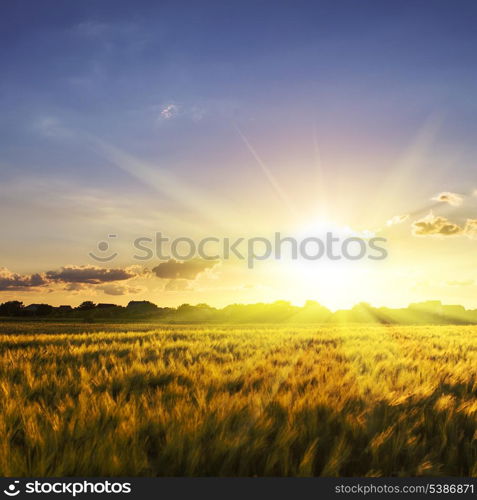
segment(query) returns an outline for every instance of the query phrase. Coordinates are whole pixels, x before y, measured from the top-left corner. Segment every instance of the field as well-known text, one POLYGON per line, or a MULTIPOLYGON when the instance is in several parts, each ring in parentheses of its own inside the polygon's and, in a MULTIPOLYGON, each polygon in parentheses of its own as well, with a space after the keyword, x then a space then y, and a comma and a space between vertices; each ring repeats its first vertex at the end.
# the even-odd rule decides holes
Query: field
POLYGON ((455 326, 436 327, 362 326, 239 326, 77 325, 68 324, 0 323, 0 476, 139 476, 312 476, 477 475, 477 327, 455 326))

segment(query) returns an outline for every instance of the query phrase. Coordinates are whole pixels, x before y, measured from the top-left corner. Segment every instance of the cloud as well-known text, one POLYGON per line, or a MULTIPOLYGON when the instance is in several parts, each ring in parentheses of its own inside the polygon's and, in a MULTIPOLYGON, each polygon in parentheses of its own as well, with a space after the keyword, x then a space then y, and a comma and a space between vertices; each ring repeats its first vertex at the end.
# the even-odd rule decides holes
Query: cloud
POLYGON ((110 282, 126 280, 136 276, 136 273, 130 269, 108 269, 92 266, 66 266, 57 271, 48 271, 46 274, 47 279, 56 282, 73 283, 98 284, 106 282, 110 282))
POLYGON ((194 106, 189 110, 189 114, 191 118, 194 122, 198 122, 202 120, 205 116, 207 114, 205 109, 202 107, 198 106, 194 106))
POLYGON ((449 192, 442 192, 431 199, 434 201, 436 201, 450 204, 452 206, 459 206, 461 205, 463 201, 463 197, 460 195, 455 193, 449 192))
POLYGON ((144 289, 141 287, 126 286, 112 283, 114 284, 108 284, 99 288, 107 295, 118 296, 130 294, 136 294, 142 291, 144 289))
POLYGON ((195 279, 198 275, 206 270, 214 267, 219 262, 210 260, 194 259, 186 261, 178 261, 171 259, 166 262, 161 263, 156 267, 151 270, 153 271, 158 278, 165 279, 171 279, 176 280, 178 279, 191 280, 195 279))
POLYGON ((66 291, 77 292, 79 292, 87 288, 88 286, 82 283, 69 283, 65 288, 66 291))
POLYGON ((177 105, 173 104, 167 104, 161 109, 160 114, 160 118, 166 120, 172 119, 172 118, 176 117, 179 113, 179 108, 177 105))
POLYGON ((182 291, 191 290, 193 289, 190 280, 184 279, 173 279, 168 281, 164 289, 166 291, 182 291))
POLYGON ((76 25, 72 28, 71 33, 82 38, 97 42, 100 41, 113 41, 127 43, 133 43, 136 41, 144 41, 149 39, 149 36, 145 33, 143 28, 138 24, 130 21, 112 22, 102 22, 95 20, 86 20, 76 25))
POLYGON ((428 236, 432 235, 451 236, 462 234, 465 231, 462 227, 441 216, 434 216, 432 212, 423 218, 412 223, 413 230, 413 234, 417 236, 428 236))
MULTIPOLYGON (((115 269, 107 269, 91 266, 64 266, 58 270, 24 275, 12 272, 6 268, 0 268, 0 291, 27 291, 36 289, 42 287, 53 286, 59 284, 65 285, 65 290, 75 292, 80 291, 88 287, 98 285, 125 281, 137 276, 139 273, 137 266, 124 269, 119 268, 115 269)), ((128 287, 129 293, 136 293, 132 287, 128 287)))
POLYGON ((471 286, 475 284, 475 281, 473 280, 456 280, 454 281, 447 281, 446 283, 448 286, 463 287, 471 286))
POLYGON ((466 224, 464 230, 466 235, 471 238, 477 238, 477 219, 467 219, 466 224))
POLYGON ((159 122, 170 120, 179 117, 188 119, 194 122, 199 122, 205 118, 208 113, 206 108, 201 105, 193 105, 170 103, 160 105, 154 105, 150 108, 156 116, 158 113, 157 120, 159 122))
POLYGON ((404 215, 398 215, 393 217, 386 222, 386 225, 389 226, 400 224, 404 222, 409 219, 410 215, 408 214, 404 215))
POLYGON ((50 138, 61 139, 72 138, 72 132, 66 128, 58 118, 51 116, 42 116, 35 121, 33 125, 36 131, 45 137, 50 138))
POLYGON ((75 26, 74 30, 78 35, 90 38, 94 38, 103 36, 111 31, 110 25, 105 23, 92 20, 88 20, 80 23, 75 26))
POLYGON ((0 270, 0 291, 9 291, 7 290, 18 291, 22 290, 26 291, 46 285, 48 283, 42 275, 38 273, 27 275, 21 275, 10 271, 3 266, 0 270))
POLYGON ((461 226, 441 216, 436 216, 431 212, 424 218, 412 223, 413 230, 413 234, 417 236, 432 236, 436 235, 445 236, 452 236, 461 235, 470 238, 477 238, 477 219, 467 219, 464 226, 461 226))
MULTIPOLYGON (((110 58, 114 56, 118 57, 127 61, 132 57, 136 58, 154 39, 153 33, 145 28, 143 24, 139 23, 135 20, 130 19, 125 21, 118 20, 105 22, 100 22, 96 20, 86 20, 72 27, 69 31, 71 36, 81 42, 81 44, 94 50, 94 57, 90 60, 88 66, 93 70, 82 75, 78 75, 77 83, 89 85, 94 84, 97 76, 108 78, 108 70, 110 58)), ((78 65, 78 68, 81 72, 82 65, 78 65)))

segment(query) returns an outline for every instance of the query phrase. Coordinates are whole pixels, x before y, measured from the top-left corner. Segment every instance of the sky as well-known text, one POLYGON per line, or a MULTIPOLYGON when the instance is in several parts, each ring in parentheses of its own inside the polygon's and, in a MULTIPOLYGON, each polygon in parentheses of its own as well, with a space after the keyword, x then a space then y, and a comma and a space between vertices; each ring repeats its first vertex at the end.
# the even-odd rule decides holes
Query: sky
POLYGON ((208 303, 217 307, 232 303, 315 300, 331 308, 346 307, 364 301, 376 305, 399 306, 430 299, 477 308, 476 233, 477 65, 475 61, 477 5, 474 1, 258 1, 49 1, 35 2, 19 0, 3 2, 0 23, 0 216, 0 301, 19 299, 26 303, 77 304, 85 300, 126 304, 131 300, 150 300, 161 305, 208 303), (300 239, 327 233, 386 238, 387 259, 351 261, 271 259, 258 260, 252 268, 239 258, 198 259, 135 259, 134 240, 154 237, 159 232, 170 238, 272 238, 275 233, 300 239), (90 255, 118 255, 110 261, 100 262, 90 255))

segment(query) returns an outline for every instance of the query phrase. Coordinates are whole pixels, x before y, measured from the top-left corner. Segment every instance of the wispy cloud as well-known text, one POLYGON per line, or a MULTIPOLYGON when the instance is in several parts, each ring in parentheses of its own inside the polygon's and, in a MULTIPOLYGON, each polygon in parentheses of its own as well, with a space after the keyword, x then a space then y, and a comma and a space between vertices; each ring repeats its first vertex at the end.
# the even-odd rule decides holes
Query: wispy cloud
POLYGON ((65 127, 63 125, 59 119, 53 116, 44 116, 39 118, 35 121, 33 125, 34 129, 38 131, 42 135, 49 138, 55 138, 59 139, 68 138, 72 137, 72 133, 65 127))
POLYGON ((195 104, 193 105, 187 105, 171 102, 157 106, 152 106, 152 111, 157 114, 157 120, 160 122, 169 121, 178 118, 184 118, 196 122, 200 122, 207 114, 207 109, 202 105, 195 104))
POLYGON ((107 33, 111 31, 111 25, 106 23, 93 20, 89 20, 80 23, 74 26, 73 31, 77 34, 81 36, 88 37, 98 37, 103 36, 107 33))
POLYGON ((465 232, 469 237, 473 238, 477 238, 477 219, 468 219, 466 222, 465 229, 464 227, 465 232))
POLYGON ((473 280, 450 280, 445 283, 449 286, 456 287, 466 287, 471 286, 475 284, 475 281, 473 280))
POLYGON ((110 22, 106 22, 90 19, 77 24, 69 31, 79 37, 96 41, 113 41, 125 43, 128 42, 130 43, 139 40, 144 40, 149 38, 145 31, 144 26, 131 21, 110 22))
POLYGON ((166 284, 164 288, 165 291, 172 292, 181 292, 189 290, 193 290, 192 282, 190 280, 182 279, 172 279, 174 280, 169 280, 166 284))
POLYGON ((164 120, 169 120, 175 118, 179 113, 179 107, 175 104, 167 104, 161 109, 160 114, 160 118, 164 120))
POLYGON ((116 296, 121 296, 131 294, 137 294, 144 291, 146 287, 138 286, 133 286, 111 283, 113 284, 107 284, 98 288, 102 291, 107 295, 116 296))
POLYGON ((410 215, 408 214, 404 214, 406 215, 398 215, 394 216, 386 222, 387 227, 388 226, 391 226, 400 224, 404 222, 410 218, 410 215))
POLYGON ((460 195, 456 193, 450 192, 441 192, 434 197, 433 196, 432 201, 436 201, 444 203, 448 203, 449 205, 457 207, 458 206, 462 205, 463 201, 463 196, 460 195))

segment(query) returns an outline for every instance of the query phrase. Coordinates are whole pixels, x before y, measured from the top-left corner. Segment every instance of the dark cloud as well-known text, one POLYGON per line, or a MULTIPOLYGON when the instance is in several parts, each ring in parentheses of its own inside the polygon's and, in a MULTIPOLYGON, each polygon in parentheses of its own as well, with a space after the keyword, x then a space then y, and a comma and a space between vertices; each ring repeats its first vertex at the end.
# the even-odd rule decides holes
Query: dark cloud
POLYGON ((0 268, 0 291, 5 291, 10 290, 14 291, 23 290, 27 291, 39 287, 46 285, 47 283, 43 275, 37 273, 29 275, 22 275, 15 273, 13 273, 6 268, 0 268))
POLYGON ((94 285, 103 283, 127 280, 135 276, 135 273, 126 269, 107 269, 91 266, 66 266, 57 271, 49 271, 45 274, 47 279, 55 282, 74 283, 81 283, 94 285))
POLYGON ((76 292, 93 285, 98 285, 126 281, 138 275, 137 271, 133 268, 119 269, 107 269, 91 266, 64 266, 60 270, 24 275, 14 273, 6 268, 0 268, 0 291, 27 291, 50 285, 61 284, 65 285, 65 289, 68 291, 76 292))
POLYGON ((176 279, 193 280, 201 273, 208 269, 213 268, 217 263, 217 261, 198 259, 194 259, 186 261, 178 261, 171 259, 169 261, 161 263, 156 267, 152 269, 152 270, 158 278, 165 279, 176 279))

